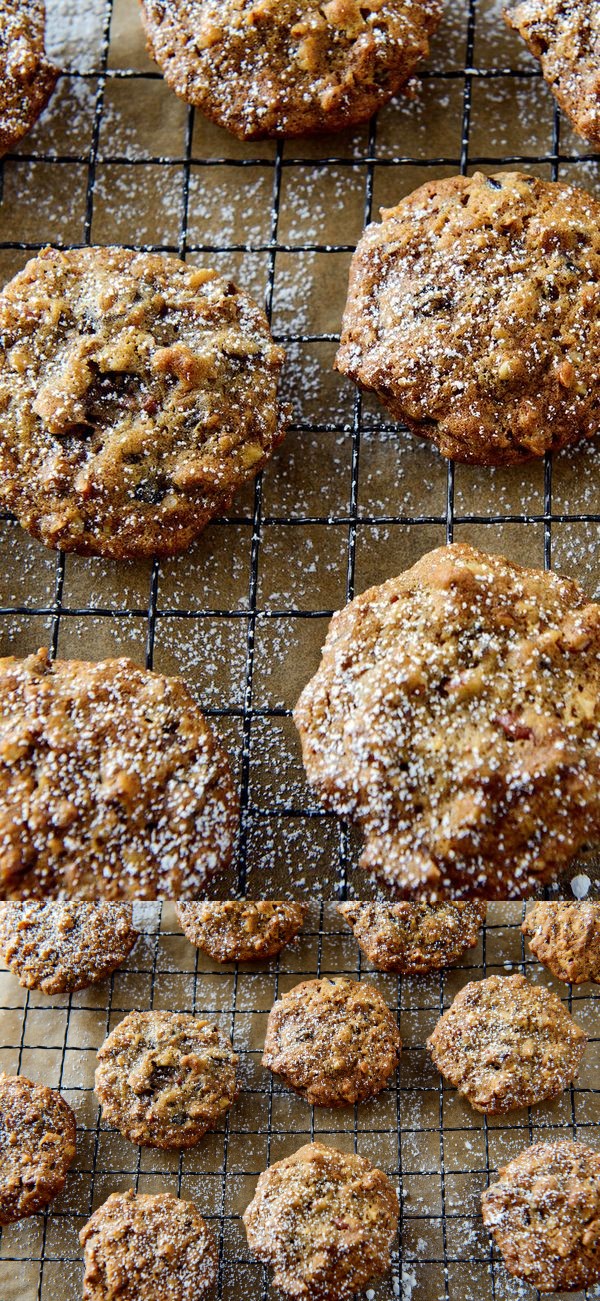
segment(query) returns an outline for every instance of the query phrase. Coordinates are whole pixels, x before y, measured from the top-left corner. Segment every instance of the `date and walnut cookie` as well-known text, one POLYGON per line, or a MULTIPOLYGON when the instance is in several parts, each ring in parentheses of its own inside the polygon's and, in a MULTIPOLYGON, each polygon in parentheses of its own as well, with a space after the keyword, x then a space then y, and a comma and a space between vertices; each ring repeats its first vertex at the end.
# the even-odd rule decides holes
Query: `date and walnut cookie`
POLYGON ((236 1068, 239 1059, 230 1042, 215 1024, 189 1014, 164 1011, 131 1011, 112 1031, 98 1052, 98 1065, 95 1076, 95 1091, 102 1105, 103 1120, 116 1127, 131 1142, 145 1146, 183 1149, 196 1145, 204 1134, 217 1125, 232 1105, 237 1095, 236 1068))
POLYGON ((578 134, 600 147, 600 0, 526 0, 503 12, 507 26, 518 32, 541 65, 543 75, 562 110, 566 113, 578 134))
POLYGON ((79 1238, 84 1250, 85 1273, 83 1287, 83 1301, 163 1301, 195 1301, 206 1294, 216 1281, 218 1269, 218 1249, 213 1234, 193 1203, 178 1198, 167 1192, 154 1195, 129 1192, 114 1193, 98 1208, 80 1231, 79 1238))
POLYGON ((600 904, 589 902, 537 902, 527 913, 521 929, 533 954, 557 979, 568 983, 579 984, 589 981, 600 983, 600 904))
POLYGON ((262 468, 284 436, 276 394, 284 353, 273 342, 265 314, 249 296, 212 271, 188 265, 172 257, 113 248, 85 248, 61 252, 48 248, 28 263, 0 295, 0 500, 30 533, 51 547, 119 558, 180 552, 188 547, 212 517, 227 511, 235 491, 262 468))
POLYGON ((237 829, 238 801, 227 757, 183 682, 142 669, 126 659, 96 662, 50 661, 43 650, 25 659, 0 659, 0 894, 7 898, 155 899, 197 897, 213 874, 229 864, 237 829))
POLYGON ((488 1114, 502 1114, 516 1108, 526 1107, 558 1096, 575 1079, 587 1042, 585 1031, 571 1018, 556 994, 541 986, 533 985, 521 974, 503 977, 493 976, 466 984, 437 1024, 427 1043, 433 1062, 442 1075, 479 1111, 488 1114))
POLYGON ((435 444, 444 456, 485 465, 518 462, 593 436, 600 431, 600 202, 582 190, 519 173, 478 174, 428 182, 391 209, 383 210, 381 224, 370 225, 362 236, 352 263, 337 369, 367 390, 373 390, 396 419, 435 444))
POLYGON ((458 543, 424 555, 410 570, 359 596, 333 618, 318 671, 303 692, 294 712, 307 775, 326 806, 359 824, 367 840, 360 863, 400 896, 419 894, 430 903, 444 898, 524 898, 559 874, 581 847, 600 833, 600 605, 590 603, 579 584, 458 543))
POLYGON ((7 1225, 43 1210, 62 1190, 76 1151, 76 1122, 72 1110, 57 1091, 31 1081, 25 1077, 0 1074, 0 1225, 7 1225))
POLYGON ((81 990, 101 981, 115 970, 127 958, 139 936, 133 926, 133 906, 129 904, 107 903, 30 903, 5 903, 0 905, 0 949, 11 972, 18 977, 22 986, 51 994, 81 990))
POLYGON ((32 127, 50 99, 59 74, 57 70, 46 57, 44 41, 45 27, 45 6, 42 0, 0 0, 0 157, 12 149, 32 127))
POLYGON ((371 1282, 387 1273, 391 1263, 390 1251, 397 1229, 399 1206, 396 1190, 386 1174, 359 1155, 342 1152, 317 1142, 305 1145, 290 1156, 280 1160, 260 1175, 254 1197, 243 1216, 250 1251, 261 1261, 274 1267, 273 1284, 284 1296, 302 1301, 347 1301, 371 1282))
POLYGON ((275 956, 294 939, 302 927, 308 906, 297 902, 232 900, 223 902, 185 903, 176 905, 176 912, 184 933, 189 941, 219 963, 265 959, 275 956))
POLYGON ((542 1292, 569 1292, 587 1289, 600 1279, 600 1152, 579 1142, 562 1141, 532 1145, 499 1171, 498 1180, 482 1193, 483 1222, 492 1235, 509 1272, 542 1292))
POLYGON ((377 989, 372 984, 341 978, 334 980, 324 978, 300 982, 276 1002, 269 1013, 262 1064, 278 1075, 311 1104, 322 1106, 345 1106, 373 1097, 385 1088, 400 1059, 401 1041, 396 1019, 377 989))
POLYGON ((374 966, 381 970, 410 975, 432 972, 457 963, 465 952, 477 944, 482 926, 485 921, 487 904, 483 903, 442 903, 436 904, 399 902, 393 904, 350 902, 337 905, 337 910, 351 928, 360 947, 374 966))
POLYGON ((172 90, 188 102, 197 105, 207 117, 244 140, 276 136, 287 137, 340 130, 368 120, 377 109, 407 87, 416 66, 429 52, 429 38, 441 20, 441 0, 275 0, 140 0, 149 52, 158 64, 172 90))

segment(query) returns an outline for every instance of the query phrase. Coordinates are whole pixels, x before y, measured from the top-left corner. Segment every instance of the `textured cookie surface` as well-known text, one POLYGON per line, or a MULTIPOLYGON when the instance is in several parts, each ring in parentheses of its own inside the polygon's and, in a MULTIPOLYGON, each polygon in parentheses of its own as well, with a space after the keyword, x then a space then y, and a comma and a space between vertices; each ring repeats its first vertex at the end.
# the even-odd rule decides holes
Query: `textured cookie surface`
POLYGON ((541 986, 533 985, 520 974, 506 977, 492 976, 484 980, 471 982, 462 989, 441 1019, 427 1042, 434 1064, 449 1082, 480 1112, 498 1114, 553 1098, 562 1092, 575 1078, 587 1041, 587 1035, 570 1016, 556 994, 541 986))
POLYGON ((273 957, 292 940, 301 928, 307 911, 306 906, 301 903, 263 900, 257 902, 237 901, 178 904, 176 911, 183 930, 190 942, 219 962, 248 961, 273 957))
POLYGON ((377 990, 371 984, 343 979, 318 979, 301 982, 274 1004, 268 1018, 263 1063, 312 1104, 327 1106, 343 1106, 374 1096, 385 1087, 400 1058, 401 1042, 396 1019, 377 990))
POLYGON ((115 1027, 98 1052, 95 1089, 103 1107, 103 1117, 133 1143, 160 1148, 186 1148, 195 1145, 207 1130, 214 1128, 232 1104, 237 1094, 236 1069, 238 1059, 229 1041, 215 1024, 187 1014, 164 1011, 132 1011, 115 1027))
POLYGON ((104 979, 122 963, 131 951, 138 937, 133 925, 132 904, 98 903, 79 904, 41 903, 6 903, 0 906, 0 944, 8 967, 24 987, 41 990, 48 994, 79 990, 104 979))
POLYGON ((213 873, 228 864, 237 827, 237 800, 227 758, 183 683, 139 668, 126 658, 89 663, 74 661, 49 662, 44 650, 26 660, 0 659, 0 893, 6 898, 148 899, 198 896, 213 873))
POLYGON ((350 926, 358 943, 374 966, 382 970, 407 974, 424 974, 456 963, 465 952, 476 945, 486 914, 486 903, 443 903, 430 905, 425 903, 402 903, 388 904, 351 902, 338 905, 338 911, 350 926))
POLYGON ((0 1225, 12 1223, 44 1209, 63 1188, 68 1170, 75 1156, 76 1146, 76 1123, 72 1110, 57 1091, 35 1083, 24 1077, 0 1074, 0 1225))
POLYGON ((198 105, 207 116, 241 138, 251 139, 338 130, 366 120, 407 83, 417 63, 428 54, 429 37, 439 22, 441 6, 438 0, 334 0, 325 3, 303 0, 141 0, 149 51, 161 68, 171 88, 189 102, 198 105))
POLYGON ((1 501, 31 533, 49 546, 116 557, 174 553, 187 548, 211 518, 226 511, 236 490, 260 470, 282 438, 276 391, 284 353, 273 344, 264 312, 230 282, 213 273, 164 256, 111 248, 90 248, 64 252, 47 249, 24 268, 0 294, 0 438, 1 501))
POLYGON ((365 389, 374 390, 395 418, 436 444, 443 455, 462 461, 489 464, 518 462, 596 435, 600 429, 600 387, 597 376, 600 353, 600 203, 584 191, 516 172, 489 177, 478 175, 429 182, 382 215, 382 221, 367 228, 353 258, 337 368, 365 389))
POLYGON ((250 1249, 259 1260, 274 1267, 274 1285, 284 1296, 304 1301, 346 1301, 371 1281, 386 1274, 390 1267, 390 1249, 396 1232, 399 1209, 396 1191, 387 1176, 364 1158, 315 1143, 306 1145, 261 1173, 254 1198, 243 1216, 250 1249))
POLYGON ((521 928, 532 953, 557 979, 578 984, 588 981, 600 983, 600 904, 589 902, 538 902, 528 912, 521 928))
POLYGON ((0 0, 0 156, 12 149, 31 128, 46 105, 54 89, 58 73, 46 57, 44 46, 45 8, 42 0, 0 0))
POLYGON ((560 1141, 532 1145, 499 1172, 499 1178, 482 1195, 483 1222, 491 1233, 510 1273, 543 1292, 579 1291, 591 1286, 600 1279, 600 1152, 579 1142, 560 1141))
POLYGON ((403 896, 419 891, 429 901, 446 897, 524 898, 559 873, 585 842, 600 834, 600 605, 590 603, 577 583, 457 544, 427 554, 408 572, 362 594, 332 619, 319 670, 303 692, 295 711, 307 774, 325 804, 341 816, 356 819, 367 837, 361 864, 403 896))
POLYGON ((80 1232, 80 1240, 84 1250, 85 1272, 82 1301, 166 1301, 195 1301, 206 1294, 216 1280, 218 1253, 213 1234, 193 1204, 166 1193, 154 1195, 135 1194, 131 1191, 113 1194, 95 1212, 80 1232))
POLYGON ((531 52, 540 62, 543 74, 558 102, 579 134, 600 148, 600 0, 526 0, 503 13, 507 24, 521 35, 531 52))

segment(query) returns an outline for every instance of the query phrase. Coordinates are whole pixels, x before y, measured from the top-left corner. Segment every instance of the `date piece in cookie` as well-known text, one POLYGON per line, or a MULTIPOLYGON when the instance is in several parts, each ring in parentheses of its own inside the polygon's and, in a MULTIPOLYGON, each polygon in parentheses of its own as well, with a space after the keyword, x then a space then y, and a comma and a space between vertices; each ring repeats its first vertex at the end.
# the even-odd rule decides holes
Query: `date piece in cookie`
POLYGON ((325 4, 310 0, 167 0, 141 0, 148 48, 175 93, 200 108, 206 116, 244 140, 275 136, 287 137, 340 130, 369 119, 375 111, 406 87, 417 64, 428 55, 429 39, 442 17, 440 0, 330 0, 325 4))
POLYGON ((339 904, 337 910, 351 928, 360 947, 374 966, 381 970, 409 975, 423 974, 456 964, 465 952, 476 945, 486 916, 486 903, 399 903, 391 904, 351 902, 339 904))
POLYGON ((163 1011, 132 1011, 115 1027, 98 1052, 98 1065, 95 1077, 95 1090, 102 1105, 104 1120, 115 1127, 130 1141, 145 1146, 182 1149, 194 1146, 206 1132, 217 1125, 232 1105, 237 1095, 236 1068, 239 1060, 229 1041, 215 1024, 188 1014, 163 1011))
POLYGON ((266 901, 245 901, 236 901, 177 904, 176 911, 182 928, 188 940, 219 963, 267 959, 276 955, 293 940, 302 927, 307 911, 306 905, 294 902, 266 901))
POLYGON ((544 987, 531 984, 523 975, 516 974, 508 977, 494 976, 467 984, 459 993, 446 1013, 441 1017, 427 1043, 433 1062, 442 1075, 479 1111, 488 1114, 502 1114, 516 1108, 526 1107, 556 1097, 575 1079, 587 1042, 586 1034, 567 1012, 557 995, 544 987))
POLYGON ((171 1301, 195 1301, 211 1289, 217 1278, 218 1253, 214 1235, 194 1205, 165 1192, 155 1195, 136 1194, 132 1191, 112 1194, 95 1212, 80 1232, 80 1240, 84 1250, 85 1275, 82 1301, 171 1301))
POLYGON ((109 975, 128 957, 138 937, 133 925, 133 906, 129 904, 103 903, 31 903, 7 903, 0 905, 0 944, 6 964, 24 987, 52 994, 81 990, 102 980, 109 975))
POLYGON ((57 1091, 31 1081, 25 1077, 0 1074, 0 1225, 5 1225, 30 1216, 44 1209, 62 1190, 76 1151, 76 1124, 73 1112, 57 1091))
POLYGON ((333 617, 319 669, 302 694, 295 711, 308 778, 328 808, 357 822, 367 838, 361 864, 402 897, 416 894, 430 902, 445 898, 527 898, 544 882, 554 879, 584 844, 600 835, 600 605, 591 603, 577 583, 457 544, 430 552, 404 574, 364 593, 333 617))
POLYGON ((251 298, 219 275, 168 257, 116 248, 86 248, 62 252, 48 248, 27 264, 0 295, 0 501, 36 537, 50 547, 116 557, 175 554, 187 548, 212 517, 226 512, 236 491, 262 468, 284 436, 276 394, 284 353, 273 343, 265 314, 251 298))
POLYGON ((259 1260, 274 1267, 273 1285, 286 1297, 310 1301, 347 1301, 372 1281, 387 1274, 391 1264, 390 1249, 396 1233, 399 1210, 397 1194, 389 1178, 362 1156, 339 1151, 319 1143, 310 1143, 261 1173, 254 1198, 243 1215, 250 1250, 259 1260))
POLYGON ((370 984, 342 978, 334 981, 326 978, 300 982, 273 1005, 268 1019, 263 1063, 312 1104, 323 1106, 345 1106, 373 1097, 385 1088, 400 1059, 401 1041, 396 1019, 375 987, 370 984))
POLYGON ((510 1273, 541 1292, 582 1292, 600 1280, 600 1152, 582 1143, 564 1141, 535 1144, 524 1151, 499 1172, 499 1178, 482 1195, 483 1222, 492 1235, 510 1273))
POLYGON ((589 981, 600 983, 600 904, 589 902, 538 902, 529 910, 521 927, 532 953, 558 980, 579 984, 589 981))
POLYGON ((48 102, 56 84, 58 70, 47 59, 44 46, 45 10, 43 0, 0 0, 0 156, 11 150, 32 127, 48 102))
POLYGON ((183 682, 142 669, 125 659, 96 662, 58 661, 51 663, 43 650, 26 659, 8 658, 0 661, 0 895, 15 900, 29 898, 144 899, 197 897, 213 874, 229 864, 237 827, 237 797, 227 758, 183 682))
POLYGON ((503 173, 496 176, 462 176, 428 182, 391 209, 382 211, 382 222, 368 226, 354 256, 336 369, 365 389, 374 391, 393 416, 414 432, 432 441, 447 458, 487 465, 519 462, 597 435, 600 430, 600 202, 582 190, 519 173, 503 173))
POLYGON ((571 121, 578 134, 600 147, 600 0, 530 0, 525 1, 503 12, 508 26, 520 34, 533 56, 539 60, 543 74, 559 105, 571 121))

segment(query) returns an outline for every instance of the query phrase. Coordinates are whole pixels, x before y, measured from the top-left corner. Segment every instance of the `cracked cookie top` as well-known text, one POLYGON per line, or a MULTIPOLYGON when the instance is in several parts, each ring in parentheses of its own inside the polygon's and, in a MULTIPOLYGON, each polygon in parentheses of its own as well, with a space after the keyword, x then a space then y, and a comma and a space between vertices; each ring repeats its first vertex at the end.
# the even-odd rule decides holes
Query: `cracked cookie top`
POLYGON ((177 917, 189 941, 220 963, 265 959, 275 956, 293 939, 301 928, 307 911, 307 906, 297 902, 232 900, 223 902, 185 903, 176 905, 177 917))
POLYGON ((0 0, 0 156, 10 151, 31 128, 45 107, 55 87, 58 71, 46 57, 44 44, 45 6, 42 0, 0 0))
POLYGON ((6 903, 0 905, 0 944, 8 967, 24 987, 52 994, 83 989, 102 980, 113 972, 129 955, 138 937, 133 925, 133 905, 120 903, 6 903))
POLYGON ((218 1266, 218 1249, 213 1234, 193 1204, 167 1193, 152 1195, 129 1192, 113 1194, 96 1210, 79 1234, 84 1251, 85 1274, 82 1301, 146 1301, 193 1301, 205 1295, 216 1281, 218 1266))
POLYGON ((44 1209, 63 1188, 76 1151, 76 1122, 72 1110, 57 1091, 31 1081, 25 1077, 0 1074, 0 1225, 12 1223, 44 1209))
POLYGON ((528 912, 521 928, 528 941, 529 948, 536 958, 559 980, 579 984, 588 981, 600 983, 600 904, 591 902, 537 902, 528 912))
POLYGON ((350 902, 337 905, 337 910, 351 928, 360 947, 375 967, 381 970, 409 974, 423 974, 455 964, 465 952, 476 945, 486 916, 486 903, 441 903, 435 904, 402 902, 394 904, 350 902))

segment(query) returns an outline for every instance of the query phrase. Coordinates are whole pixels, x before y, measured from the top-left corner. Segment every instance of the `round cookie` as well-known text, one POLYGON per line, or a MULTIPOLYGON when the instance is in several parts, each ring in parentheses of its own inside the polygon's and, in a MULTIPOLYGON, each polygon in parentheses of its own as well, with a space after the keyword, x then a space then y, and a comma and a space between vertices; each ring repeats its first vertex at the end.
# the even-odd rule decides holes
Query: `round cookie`
POLYGON ((93 662, 50 661, 44 649, 24 660, 9 658, 0 661, 0 890, 5 898, 142 899, 198 897, 213 874, 229 865, 237 830, 238 801, 227 757, 183 682, 142 669, 126 659, 93 662))
POLYGON ((524 0, 511 9, 505 10, 503 16, 508 26, 519 33, 535 58, 539 60, 543 75, 562 110, 566 113, 578 134, 600 147, 600 13, 599 0, 577 0, 565 5, 562 0, 524 0))
POLYGON ((456 964, 465 952, 476 945, 486 916, 486 903, 443 903, 430 905, 426 903, 398 903, 392 904, 351 902, 337 905, 337 910, 351 928, 360 947, 374 966, 381 970, 409 975, 423 974, 456 964))
POLYGON ((83 1288, 83 1301, 148 1301, 194 1301, 207 1293, 216 1281, 218 1266, 218 1253, 214 1235, 194 1205, 165 1192, 155 1195, 136 1194, 130 1189, 127 1193, 113 1193, 95 1212, 78 1235, 84 1250, 85 1274, 83 1288))
POLYGON ((567 1292, 587 1289, 600 1279, 600 1152, 581 1143, 564 1141, 535 1144, 524 1151, 499 1172, 499 1178, 482 1195, 483 1222, 492 1235, 510 1273, 542 1292, 567 1292))
POLYGON ((567 1012, 557 995, 544 987, 531 984, 523 975, 516 974, 508 977, 493 976, 467 984, 455 998, 451 1006, 438 1022, 427 1043, 433 1062, 440 1072, 476 1110, 488 1114, 502 1114, 516 1108, 526 1107, 556 1097, 575 1079, 587 1042, 586 1034, 567 1012))
POLYGON ((399 1210, 397 1194, 389 1178, 365 1158, 311 1142, 261 1173, 254 1197, 243 1216, 249 1247, 259 1260, 274 1267, 273 1285, 286 1297, 309 1301, 347 1301, 371 1282, 387 1273, 391 1263, 390 1249, 396 1233, 399 1210))
POLYGON ((266 901, 243 901, 176 904, 177 917, 188 940, 219 963, 265 959, 275 956, 294 938, 303 925, 307 910, 306 905, 294 902, 266 901))
POLYGON ((308 778, 327 807, 359 824, 367 840, 360 863, 401 897, 416 895, 431 902, 448 898, 528 898, 545 882, 553 880, 581 848, 600 834, 600 605, 589 602, 581 586, 551 573, 523 568, 498 555, 487 555, 463 543, 429 552, 407 572, 359 596, 332 619, 319 669, 303 692, 294 712, 308 778))
POLYGON ((85 248, 61 252, 48 248, 28 263, 0 295, 0 504, 15 513, 23 526, 49 547, 115 557, 169 555, 186 550, 212 517, 226 513, 235 492, 264 466, 283 437, 276 389, 285 354, 273 343, 265 314, 248 295, 214 272, 187 265, 174 258, 116 248, 85 248))
POLYGON ((589 981, 600 983, 600 904, 589 902, 538 902, 529 910, 521 927, 532 953, 558 980, 579 984, 589 981))
POLYGON ((516 463, 597 435, 600 429, 600 393, 596 360, 600 354, 600 203, 585 191, 516 172, 487 177, 479 173, 428 182, 391 209, 383 210, 381 225, 371 224, 361 238, 353 262, 336 368, 364 389, 374 391, 396 420, 434 443, 445 457, 485 465, 516 463))
POLYGON ((95 1076, 95 1091, 102 1105, 104 1120, 115 1127, 131 1142, 150 1147, 184 1149, 195 1145, 207 1131, 214 1128, 230 1108, 237 1095, 236 1068, 239 1060, 230 1043, 215 1024, 188 1014, 163 1011, 132 1011, 115 1027, 98 1052, 98 1065, 95 1076))
POLYGON ((269 1014, 262 1062, 313 1105, 328 1106, 345 1106, 373 1097, 383 1089, 400 1061, 401 1041, 395 1017, 375 987, 365 982, 357 982, 344 978, 333 981, 324 978, 301 982, 275 1003, 269 1014))
POLYGON ((161 0, 141 0, 149 53, 158 64, 172 90, 240 138, 287 137, 340 130, 368 120, 377 109, 406 87, 418 62, 428 54, 429 38, 441 19, 441 0, 330 0, 198 0, 166 4, 161 0))
POLYGON ((62 1190, 76 1151, 76 1124, 73 1112, 57 1091, 35 1083, 24 1077, 0 1074, 0 1225, 10 1224, 43 1210, 62 1190))
POLYGON ((3 949, 5 962, 22 986, 49 994, 76 991, 97 983, 113 972, 129 955, 138 937, 133 925, 133 906, 129 904, 94 903, 82 904, 34 903, 5 903, 0 908, 0 945, 3 949))
POLYGON ((32 127, 50 99, 58 77, 58 71, 46 57, 44 44, 45 10, 43 0, 0 0, 0 157, 11 150, 32 127))

